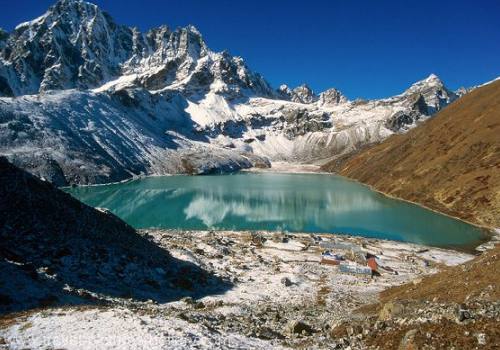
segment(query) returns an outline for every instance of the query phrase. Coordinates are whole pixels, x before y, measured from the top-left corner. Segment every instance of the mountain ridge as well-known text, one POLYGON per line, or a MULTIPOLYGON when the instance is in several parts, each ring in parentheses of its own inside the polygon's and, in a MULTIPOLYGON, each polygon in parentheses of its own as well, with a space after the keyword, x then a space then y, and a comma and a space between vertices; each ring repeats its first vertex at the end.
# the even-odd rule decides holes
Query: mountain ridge
POLYGON ((422 204, 439 211, 485 226, 494 228, 500 226, 500 179, 498 175, 500 167, 500 145, 498 137, 500 114, 500 81, 496 80, 474 90, 439 113, 434 117, 405 134, 392 136, 374 147, 368 148, 341 161, 327 164, 323 168, 360 181, 388 194, 422 204))
POLYGON ((231 56, 227 51, 213 52, 206 45, 200 32, 193 25, 172 30, 162 25, 143 34, 135 28, 119 25, 96 5, 80 0, 60 0, 43 15, 34 20, 20 24, 13 32, 2 36, 0 47, 0 97, 0 139, 0 153, 19 166, 58 185, 112 182, 143 175, 181 173, 203 174, 234 171, 254 166, 269 166, 274 160, 301 163, 320 162, 352 152, 368 144, 376 143, 395 133, 405 132, 457 99, 467 91, 453 92, 434 74, 416 83, 399 95, 379 100, 348 100, 339 90, 332 88, 317 95, 305 84, 293 89, 283 86, 275 91, 261 75, 250 70, 241 57, 231 56))
MULTIPOLYGON (((6 38, 2 52, 3 68, 8 71, 2 74, 4 80, 0 91, 11 91, 11 96, 40 93, 45 91, 75 88, 83 89, 96 88, 119 77, 134 74, 139 74, 138 84, 152 90, 161 82, 163 88, 169 85, 172 73, 177 73, 177 83, 181 84, 183 79, 187 79, 195 68, 198 60, 205 59, 219 68, 220 78, 224 78, 222 72, 224 68, 239 72, 231 77, 240 79, 226 82, 235 84, 234 89, 241 88, 254 89, 264 95, 271 93, 271 89, 260 76, 249 71, 240 58, 231 56, 224 52, 216 53, 209 50, 198 30, 192 25, 171 30, 166 26, 161 26, 142 33, 135 28, 119 25, 108 14, 92 3, 78 0, 60 0, 43 15, 33 20, 19 24, 6 38), (164 64, 167 57, 169 65, 164 64), (172 72, 175 67, 178 71, 172 72)), ((202 69, 200 75, 194 79, 204 79, 202 69)))
MULTIPOLYGON (((35 38, 47 41, 45 56, 53 56, 61 42, 53 42, 54 38, 50 38, 50 34, 54 35, 62 33, 68 36, 74 47, 65 49, 71 50, 78 49, 85 52, 82 56, 82 65, 78 67, 78 78, 83 79, 85 75, 89 75, 86 79, 95 78, 95 69, 105 69, 100 72, 100 79, 94 79, 94 85, 87 81, 78 81, 79 85, 71 85, 65 88, 96 88, 110 82, 115 78, 137 72, 156 64, 161 65, 160 54, 176 56, 171 52, 157 52, 163 42, 170 36, 176 37, 177 41, 171 46, 177 46, 182 52, 192 56, 205 56, 209 53, 231 58, 237 61, 244 62, 240 56, 230 56, 227 51, 215 53, 209 49, 203 39, 202 35, 195 26, 190 25, 172 30, 165 24, 142 33, 137 28, 117 24, 111 16, 94 4, 83 0, 59 0, 42 15, 30 21, 21 23, 10 33, 3 30, 0 39, 4 45, 8 46, 12 41, 25 40, 24 44, 29 45, 35 38), (102 55, 107 52, 115 62, 104 65, 92 62, 99 56, 95 53, 102 55), (96 47, 92 40, 94 36, 109 45, 96 47), (118 32, 119 41, 109 40, 111 29, 118 32), (138 64, 142 60, 148 67, 142 67, 138 64), (92 49, 105 49, 107 46, 109 50, 92 51, 92 49), (196 45, 187 46, 186 41, 196 45), (89 65, 96 64, 95 68, 89 65)), ((56 90, 65 84, 54 85, 43 81, 50 78, 51 71, 57 64, 61 64, 65 57, 61 55, 58 57, 48 57, 45 61, 45 73, 37 91, 28 87, 24 89, 16 88, 22 92, 15 96, 50 90, 56 90)), ((291 101, 307 103, 314 102, 319 98, 305 83, 289 91, 295 96, 290 96, 291 101)), ((8 63, 9 58, 15 60, 19 58, 16 54, 16 48, 12 48, 3 53, 3 64, 8 63)), ((281 89, 289 89, 285 84, 274 92, 270 96, 280 95, 281 89)), ((271 89, 267 82, 263 81, 266 94, 271 89)), ((428 81, 431 76, 438 79, 436 75, 432 74, 418 83, 428 81)), ((4 80, 13 76, 3 76, 4 80)), ((321 93, 327 92, 333 88, 329 88, 321 93)), ((242 69, 247 69, 243 64, 242 69)), ((77 72, 72 72, 73 77, 77 72)), ((141 83, 147 85, 147 81, 141 83)))

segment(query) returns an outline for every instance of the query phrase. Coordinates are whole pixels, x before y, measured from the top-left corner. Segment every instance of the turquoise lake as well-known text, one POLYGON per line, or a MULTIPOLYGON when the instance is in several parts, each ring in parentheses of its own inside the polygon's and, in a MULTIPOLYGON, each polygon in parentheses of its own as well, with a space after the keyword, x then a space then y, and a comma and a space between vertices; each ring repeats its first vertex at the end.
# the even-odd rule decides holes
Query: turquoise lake
POLYGON ((337 176, 321 174, 239 173, 235 175, 150 177, 123 183, 99 186, 88 186, 65 189, 71 194, 90 206, 107 208, 135 228, 157 228, 199 230, 211 229, 244 230, 259 230, 320 233, 340 233, 403 241, 436 246, 462 248, 476 246, 485 240, 487 234, 482 229, 409 203, 389 198, 355 182, 337 176))

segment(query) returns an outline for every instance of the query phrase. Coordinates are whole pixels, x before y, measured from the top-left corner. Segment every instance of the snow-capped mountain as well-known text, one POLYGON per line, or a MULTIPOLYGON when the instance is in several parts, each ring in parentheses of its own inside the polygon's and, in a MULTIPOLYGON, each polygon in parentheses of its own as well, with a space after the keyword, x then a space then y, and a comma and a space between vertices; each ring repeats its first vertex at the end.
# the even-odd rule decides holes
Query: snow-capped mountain
POLYGON ((225 52, 219 53, 211 52, 206 46, 201 35, 194 27, 190 26, 173 31, 164 26, 152 30, 144 34, 135 29, 116 24, 110 16, 91 3, 75 0, 60 0, 43 15, 34 20, 17 25, 13 33, 4 36, 2 54, 2 84, 0 90, 5 95, 17 96, 48 91, 74 88, 83 89, 94 88, 119 77, 149 90, 157 90, 170 86, 177 89, 205 89, 212 84, 216 85, 215 90, 237 93, 245 89, 253 90, 262 94, 272 93, 271 89, 261 77, 248 71, 241 58, 231 56, 225 52))
POLYGON ((0 150, 18 165, 58 184, 77 183, 97 183, 121 180, 138 174, 199 173, 231 171, 250 166, 269 166, 269 160, 284 160, 298 162, 317 161, 350 152, 363 145, 379 141, 395 132, 403 132, 447 105, 466 91, 451 92, 435 74, 416 83, 400 95, 385 99, 349 101, 341 92, 333 88, 317 95, 305 84, 293 89, 283 85, 274 91, 263 77, 251 71, 240 57, 233 57, 227 52, 213 52, 206 45, 199 31, 192 26, 172 30, 164 26, 142 33, 137 29, 116 24, 112 18, 93 4, 78 0, 60 0, 38 19, 18 25, 12 33, 0 31, 0 150))

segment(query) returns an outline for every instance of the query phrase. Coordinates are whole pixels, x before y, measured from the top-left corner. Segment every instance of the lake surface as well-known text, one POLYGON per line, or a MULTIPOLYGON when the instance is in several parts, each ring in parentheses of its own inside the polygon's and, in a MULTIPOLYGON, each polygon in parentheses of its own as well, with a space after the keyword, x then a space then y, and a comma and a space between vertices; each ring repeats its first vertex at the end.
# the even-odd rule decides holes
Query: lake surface
POLYGON ((318 174, 241 173, 232 175, 200 176, 177 176, 151 177, 118 184, 72 188, 67 191, 88 205, 107 208, 136 228, 171 228, 195 230, 214 229, 243 230, 280 230, 293 232, 342 233, 378 238, 382 238, 445 247, 472 247, 484 241, 486 234, 479 228, 403 201, 391 199, 371 190, 367 187, 338 176, 318 174))

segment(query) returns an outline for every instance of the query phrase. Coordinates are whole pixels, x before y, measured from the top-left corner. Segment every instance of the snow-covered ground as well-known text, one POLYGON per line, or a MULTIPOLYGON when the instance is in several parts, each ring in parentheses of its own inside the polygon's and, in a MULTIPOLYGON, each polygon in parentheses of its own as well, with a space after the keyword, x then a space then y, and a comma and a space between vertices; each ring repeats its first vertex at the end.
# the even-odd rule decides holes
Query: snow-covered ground
POLYGON ((70 307, 27 312, 0 318, 0 338, 10 349, 35 348, 97 349, 182 349, 187 348, 208 349, 245 349, 307 346, 311 348, 329 348, 334 343, 329 330, 341 321, 352 317, 353 310, 375 300, 379 291, 436 271, 441 264, 454 265, 472 259, 471 255, 440 249, 404 243, 347 236, 294 234, 290 235, 266 232, 255 233, 226 231, 218 232, 149 231, 142 232, 159 245, 168 249, 175 258, 190 262, 231 282, 233 286, 222 294, 210 295, 197 299, 185 298, 181 300, 161 304, 128 300, 116 300, 116 305, 103 306, 70 307), (383 269, 380 277, 344 274, 335 266, 319 264, 321 252, 336 244, 331 250, 344 256, 348 265, 365 265, 363 255, 367 252, 376 254, 383 269), (297 326, 299 321, 311 328, 303 332, 297 326))
POLYGON ((193 349, 264 349, 279 348, 259 339, 252 338, 236 334, 227 334, 223 336, 212 331, 201 325, 189 323, 177 317, 157 317, 143 313, 137 312, 121 307, 116 308, 80 310, 63 309, 37 313, 28 317, 11 328, 3 335, 11 349, 77 349, 81 350, 102 349, 136 349, 153 350, 170 349, 174 350, 193 349))
POLYGON ((275 161, 277 162, 272 162, 268 168, 252 168, 241 170, 247 172, 266 172, 287 173, 316 173, 321 172, 319 165, 313 164, 308 164, 292 163, 281 161, 275 161))

